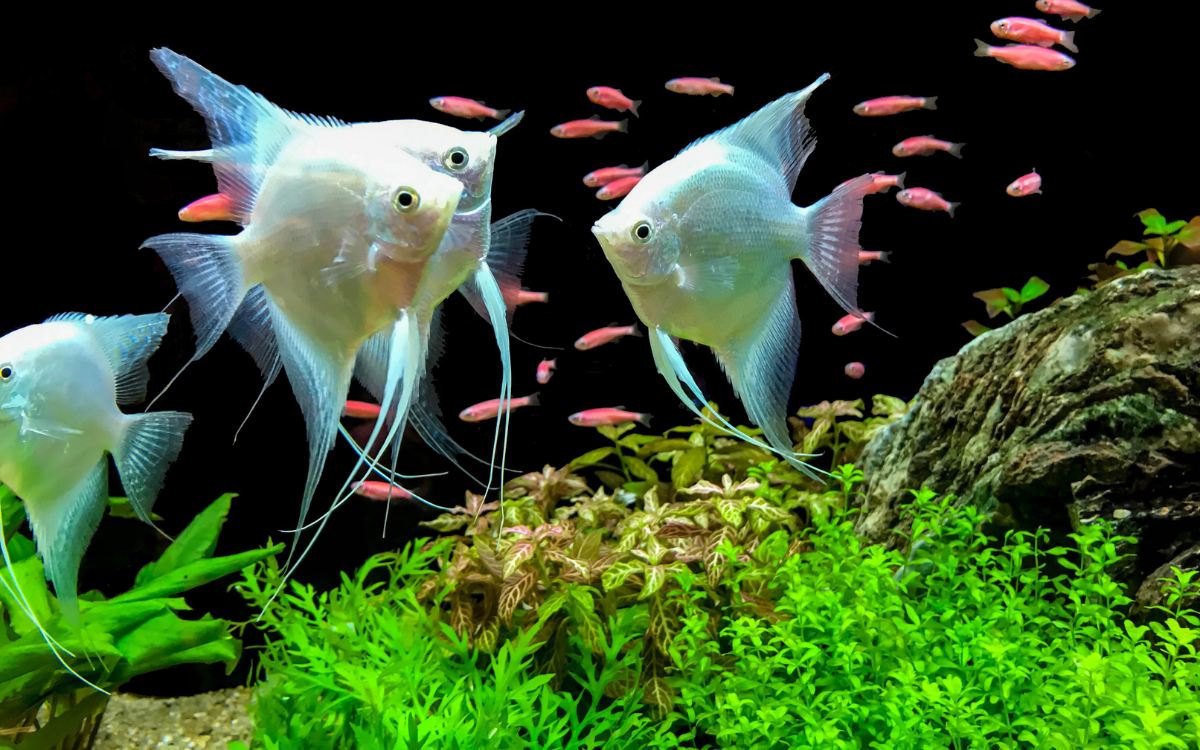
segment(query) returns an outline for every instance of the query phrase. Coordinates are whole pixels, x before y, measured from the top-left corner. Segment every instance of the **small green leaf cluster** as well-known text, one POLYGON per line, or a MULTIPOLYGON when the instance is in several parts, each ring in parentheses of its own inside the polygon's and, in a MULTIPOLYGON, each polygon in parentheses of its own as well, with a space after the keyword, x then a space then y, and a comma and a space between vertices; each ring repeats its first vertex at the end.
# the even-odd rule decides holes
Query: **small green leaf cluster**
MULTIPOLYGON (((981 534, 982 515, 925 489, 905 511, 913 522, 906 553, 867 545, 854 534, 851 514, 838 512, 818 521, 810 534, 811 551, 784 558, 776 573, 773 616, 742 615, 716 628, 693 576, 679 575, 680 628, 669 649, 676 670, 667 682, 680 696, 674 719, 677 747, 709 746, 751 749, 865 748, 899 750, 923 748, 1200 748, 1200 617, 1181 603, 1198 590, 1194 574, 1177 571, 1165 587, 1167 605, 1157 608, 1164 619, 1141 626, 1121 614, 1130 601, 1107 571, 1122 559, 1116 544, 1131 540, 1114 536, 1108 523, 1089 525, 1070 535, 1071 546, 1047 548, 1048 532, 1010 532, 1000 541, 981 534)), ((727 550, 735 582, 742 571, 737 547, 727 550)))
MULTIPOLYGON (((1046 294, 1050 285, 1035 275, 1027 281, 1020 291, 1009 287, 1005 287, 980 291, 972 295, 985 303, 987 314, 990 320, 1003 312, 1013 319, 1020 314, 1022 306, 1046 294)), ((992 329, 973 320, 961 324, 975 337, 992 329)))
POLYGON ((639 651, 630 647, 639 626, 630 612, 622 613, 588 638, 558 630, 550 637, 563 640, 563 659, 569 666, 570 692, 551 686, 553 675, 537 671, 536 653, 547 650, 545 630, 536 623, 485 649, 476 633, 466 638, 449 623, 447 600, 459 590, 444 567, 439 574, 433 566, 444 561, 454 540, 442 539, 434 543, 411 545, 401 552, 375 555, 352 577, 344 574, 340 588, 318 595, 311 587, 292 581, 289 591, 270 603, 270 595, 283 580, 274 558, 247 572, 238 590, 263 611, 259 624, 269 636, 260 664, 262 675, 254 704, 255 746, 275 750, 389 750, 400 747, 439 750, 478 748, 609 748, 633 750, 648 746, 658 727, 636 707, 641 696, 633 686, 614 698, 607 688, 620 682, 620 674, 638 670, 639 651))
MULTIPOLYGON (((32 540, 18 531, 25 519, 23 506, 7 488, 0 487, 0 516, 12 566, 0 570, 0 726, 17 738, 14 747, 84 747, 104 709, 108 696, 82 684, 78 678, 62 666, 27 613, 31 610, 47 633, 60 647, 59 654, 76 674, 109 692, 138 675, 186 663, 223 663, 231 670, 241 655, 241 643, 233 634, 233 623, 206 615, 195 619, 180 614, 190 609, 181 594, 237 571, 279 551, 282 546, 222 557, 211 557, 234 496, 224 495, 198 515, 160 557, 139 570, 133 589, 107 600, 96 590, 80 595, 81 622, 77 629, 66 623, 46 582, 44 571, 32 540), (37 715, 43 707, 47 711, 40 724, 37 715)), ((111 498, 109 513, 121 517, 128 507, 124 498, 111 498)))
POLYGON ((1135 214, 1144 225, 1143 236, 1155 235, 1144 241, 1120 241, 1105 253, 1106 262, 1089 264, 1088 269, 1093 272, 1087 277, 1094 283, 1091 287, 1080 287, 1074 294, 1086 294, 1115 279, 1150 268, 1163 268, 1200 263, 1200 216, 1193 217, 1190 222, 1179 220, 1168 222, 1157 210, 1150 208, 1135 214), (1114 254, 1126 257, 1144 255, 1146 259, 1132 267, 1124 261, 1118 260, 1111 264, 1106 259, 1114 254))

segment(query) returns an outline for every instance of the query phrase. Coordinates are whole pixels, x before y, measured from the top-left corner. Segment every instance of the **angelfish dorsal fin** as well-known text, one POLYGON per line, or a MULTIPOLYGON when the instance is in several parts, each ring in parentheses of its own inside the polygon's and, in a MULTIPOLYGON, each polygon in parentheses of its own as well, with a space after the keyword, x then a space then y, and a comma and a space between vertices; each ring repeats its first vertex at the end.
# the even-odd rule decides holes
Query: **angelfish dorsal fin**
POLYGON ((689 145, 682 153, 710 140, 718 140, 729 147, 741 149, 762 160, 767 167, 780 173, 785 180, 789 197, 794 188, 799 172, 816 143, 803 112, 804 105, 812 92, 829 78, 827 72, 805 89, 785 95, 732 125, 702 138, 689 145))
POLYGON ((45 322, 73 322, 95 337, 111 365, 116 383, 116 403, 121 404, 139 403, 145 399, 149 377, 147 360, 156 351, 167 328, 170 315, 163 313, 101 317, 80 313, 63 313, 50 317, 45 322))
POLYGON ((298 134, 314 128, 339 126, 345 124, 334 118, 296 114, 283 109, 245 87, 232 84, 191 60, 164 47, 152 50, 149 57, 170 82, 174 90, 204 117, 213 149, 213 165, 221 193, 230 196, 232 212, 241 224, 251 213, 264 172, 275 160, 285 145, 298 134))

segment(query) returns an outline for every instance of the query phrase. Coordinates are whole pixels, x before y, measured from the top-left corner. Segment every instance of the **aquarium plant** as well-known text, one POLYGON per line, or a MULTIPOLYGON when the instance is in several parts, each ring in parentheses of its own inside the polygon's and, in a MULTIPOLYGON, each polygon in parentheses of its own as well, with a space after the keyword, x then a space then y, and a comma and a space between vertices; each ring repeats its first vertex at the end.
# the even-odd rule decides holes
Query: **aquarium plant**
MULTIPOLYGON (((206 615, 191 616, 183 593, 216 580, 281 551, 283 545, 228 556, 212 557, 234 494, 223 495, 200 513, 157 559, 141 568, 131 589, 110 599, 95 590, 80 596, 81 622, 77 629, 66 623, 49 588, 32 540, 18 531, 24 520, 23 506, 7 488, 0 487, 0 510, 3 514, 3 531, 11 565, 0 571, 0 728, 0 747, 37 748, 83 748, 95 735, 110 692, 138 675, 186 663, 224 663, 230 671, 241 656, 241 642, 233 633, 233 623, 206 615), (26 612, 31 609, 59 650, 57 657, 26 612)), ((109 515, 131 516, 126 498, 111 498, 109 515)))
MULTIPOLYGON (((1005 287, 980 291, 972 295, 985 303, 989 319, 994 318, 1001 313, 1006 313, 1011 320, 1020 315, 1023 306, 1043 295, 1048 291, 1050 285, 1035 275, 1029 279, 1019 291, 1010 287, 1005 287)), ((973 320, 961 324, 975 337, 992 329, 973 320)))

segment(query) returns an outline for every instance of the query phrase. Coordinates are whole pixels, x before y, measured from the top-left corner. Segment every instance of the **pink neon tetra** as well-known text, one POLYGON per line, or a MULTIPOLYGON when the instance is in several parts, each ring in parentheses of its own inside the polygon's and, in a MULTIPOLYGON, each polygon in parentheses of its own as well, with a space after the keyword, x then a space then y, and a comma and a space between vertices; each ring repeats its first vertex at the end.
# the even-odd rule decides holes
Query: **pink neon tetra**
POLYGON ((586 410, 571 415, 567 418, 573 425, 591 427, 608 426, 630 421, 635 421, 647 426, 652 416, 648 414, 626 411, 619 408, 602 408, 586 410))
POLYGON ((499 110, 486 106, 483 102, 461 97, 445 96, 430 99, 429 103, 437 110, 456 117, 482 119, 489 118, 503 120, 511 113, 512 109, 499 110))
POLYGON ((603 86, 599 86, 587 89, 587 95, 590 101, 601 106, 619 111, 629 111, 635 116, 639 116, 637 110, 642 100, 633 100, 623 95, 620 90, 603 86))
POLYGON ((1034 170, 1030 173, 1025 175, 1012 182, 1006 189, 1007 194, 1016 197, 1021 197, 1033 194, 1040 194, 1042 181, 1040 175, 1034 170))
POLYGON ((925 188, 915 187, 906 189, 897 193, 897 200, 903 204, 917 209, 930 211, 939 210, 947 212, 953 218, 955 210, 961 202, 948 202, 938 193, 925 188))
POLYGON ((937 110, 937 97, 888 96, 862 102, 854 106, 853 111, 860 116, 886 116, 918 109, 937 110))

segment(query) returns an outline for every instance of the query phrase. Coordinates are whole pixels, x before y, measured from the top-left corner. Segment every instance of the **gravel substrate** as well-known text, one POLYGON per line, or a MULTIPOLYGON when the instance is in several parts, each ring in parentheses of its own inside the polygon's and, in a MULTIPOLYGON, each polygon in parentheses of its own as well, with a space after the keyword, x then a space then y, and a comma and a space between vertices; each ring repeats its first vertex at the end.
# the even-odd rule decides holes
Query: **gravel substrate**
POLYGON ((245 688, 221 690, 183 698, 148 698, 125 694, 115 694, 109 702, 93 750, 149 750, 153 748, 171 748, 209 750, 225 750, 229 741, 238 740, 248 743, 252 729, 246 708, 250 692, 245 688))

